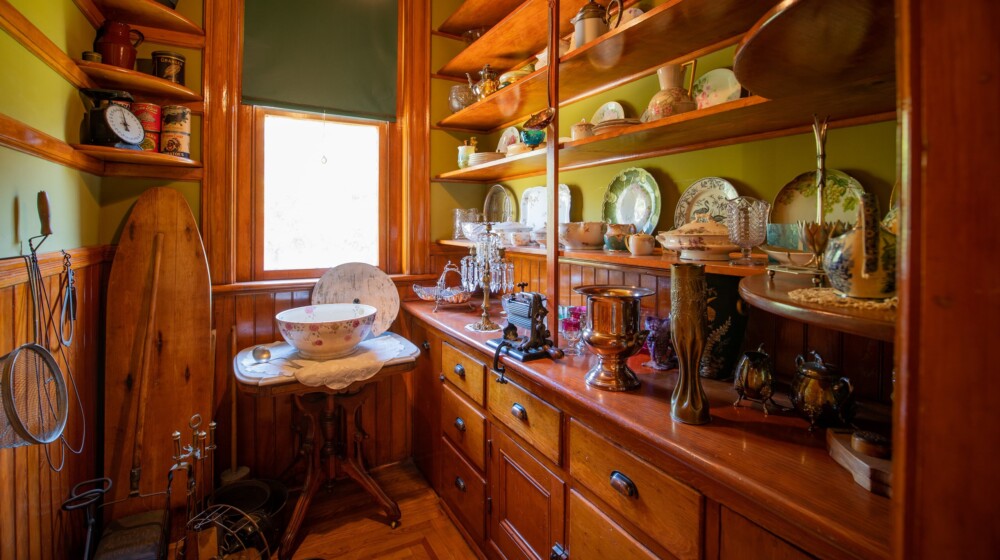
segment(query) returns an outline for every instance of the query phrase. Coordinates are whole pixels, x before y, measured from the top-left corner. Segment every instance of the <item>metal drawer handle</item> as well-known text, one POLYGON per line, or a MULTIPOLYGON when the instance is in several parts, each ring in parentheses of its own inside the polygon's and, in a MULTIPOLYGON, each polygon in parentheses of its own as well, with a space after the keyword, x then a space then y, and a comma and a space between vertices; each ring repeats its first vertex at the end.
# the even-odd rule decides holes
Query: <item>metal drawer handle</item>
POLYGON ((440 382, 444 382, 445 380, 445 376, 446 375, 443 374, 439 375, 439 380, 440 382))
POLYGON ((454 422, 454 425, 457 430, 461 432, 465 432, 466 430, 466 424, 464 420, 460 417, 457 417, 454 422))
POLYGON ((458 489, 459 491, 464 492, 466 491, 466 484, 464 481, 461 477, 456 477, 455 481, 455 485, 458 489))
POLYGON ((453 370, 456 375, 463 379, 465 378, 466 372, 464 366, 461 364, 456 364, 453 370))
POLYGON ((522 405, 518 403, 513 403, 511 410, 511 414, 516 418, 522 421, 527 421, 527 411, 522 405))
POLYGON ((423 341, 422 346, 424 350, 430 350, 430 345, 429 341, 423 341))
POLYGON ((625 475, 617 471, 612 471, 610 478, 610 484, 613 489, 623 496, 629 498, 637 498, 638 494, 637 486, 625 475))

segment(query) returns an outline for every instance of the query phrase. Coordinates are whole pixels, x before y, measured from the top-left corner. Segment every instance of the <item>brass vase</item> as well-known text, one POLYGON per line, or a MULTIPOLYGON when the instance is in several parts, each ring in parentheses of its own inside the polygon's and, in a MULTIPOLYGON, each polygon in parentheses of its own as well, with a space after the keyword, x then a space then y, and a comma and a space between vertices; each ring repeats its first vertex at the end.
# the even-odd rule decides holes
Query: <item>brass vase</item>
POLYGON ((707 287, 704 265, 683 263, 671 265, 671 321, 673 345, 678 359, 678 378, 671 399, 671 416, 673 420, 688 424, 702 424, 710 422, 709 403, 700 382, 699 365, 706 341, 707 287))

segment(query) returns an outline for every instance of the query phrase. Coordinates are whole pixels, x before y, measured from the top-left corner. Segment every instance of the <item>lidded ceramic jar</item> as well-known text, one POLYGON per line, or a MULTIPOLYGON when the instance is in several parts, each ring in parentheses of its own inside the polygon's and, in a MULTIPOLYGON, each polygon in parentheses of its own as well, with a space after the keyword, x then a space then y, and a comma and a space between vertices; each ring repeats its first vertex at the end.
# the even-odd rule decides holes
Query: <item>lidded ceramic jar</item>
MULTIPOLYGON (((695 110, 697 106, 690 94, 690 86, 684 89, 683 85, 684 65, 674 64, 668 64, 661 67, 656 71, 661 89, 651 99, 647 108, 647 122, 674 115, 695 110)), ((691 78, 693 79, 694 67, 692 62, 691 78)))

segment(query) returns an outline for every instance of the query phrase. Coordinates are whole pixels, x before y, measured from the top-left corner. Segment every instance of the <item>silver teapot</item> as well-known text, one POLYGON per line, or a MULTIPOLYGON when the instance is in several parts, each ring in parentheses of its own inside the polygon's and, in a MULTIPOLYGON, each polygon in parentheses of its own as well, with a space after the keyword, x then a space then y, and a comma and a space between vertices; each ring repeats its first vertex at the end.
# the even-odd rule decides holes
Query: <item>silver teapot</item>
POLYGON ((736 366, 734 381, 734 388, 739 396, 732 406, 738 406, 743 399, 759 402, 762 404, 765 416, 768 414, 768 400, 773 406, 777 407, 772 398, 773 392, 773 387, 775 376, 770 356, 765 352, 763 342, 756 351, 744 352, 736 366))
POLYGON ((794 408, 802 415, 810 421, 810 432, 815 426, 828 427, 850 423, 854 413, 853 388, 847 377, 838 377, 832 365, 824 363, 820 355, 814 351, 809 351, 810 361, 806 361, 801 354, 796 357, 797 374, 792 384, 789 396, 794 408))

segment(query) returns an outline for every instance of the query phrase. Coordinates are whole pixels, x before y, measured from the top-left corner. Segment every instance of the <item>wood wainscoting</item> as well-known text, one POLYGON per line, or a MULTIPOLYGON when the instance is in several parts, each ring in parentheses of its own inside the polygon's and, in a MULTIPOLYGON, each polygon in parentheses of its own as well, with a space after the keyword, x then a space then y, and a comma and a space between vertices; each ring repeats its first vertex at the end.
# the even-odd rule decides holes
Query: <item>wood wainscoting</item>
MULTIPOLYGON (((44 560, 81 557, 85 527, 83 512, 62 512, 61 505, 75 484, 96 477, 101 448, 98 409, 104 346, 105 285, 110 267, 110 249, 102 246, 69 251, 76 274, 78 312, 74 338, 64 357, 58 350, 58 326, 62 288, 62 256, 59 252, 43 254, 39 258, 50 306, 43 314, 51 313, 55 320, 47 325, 50 341, 49 348, 63 372, 71 371, 79 389, 86 421, 85 445, 80 456, 68 452, 61 472, 50 470, 44 447, 36 445, 0 450, 0 558, 44 560)), ((32 309, 25 264, 16 258, 0 262, 0 355, 5 355, 20 345, 33 340, 32 309)), ((78 447, 85 428, 71 384, 69 395, 69 417, 64 435, 72 446, 78 447)), ((58 464, 62 455, 61 445, 53 444, 48 447, 54 464, 58 464)))

